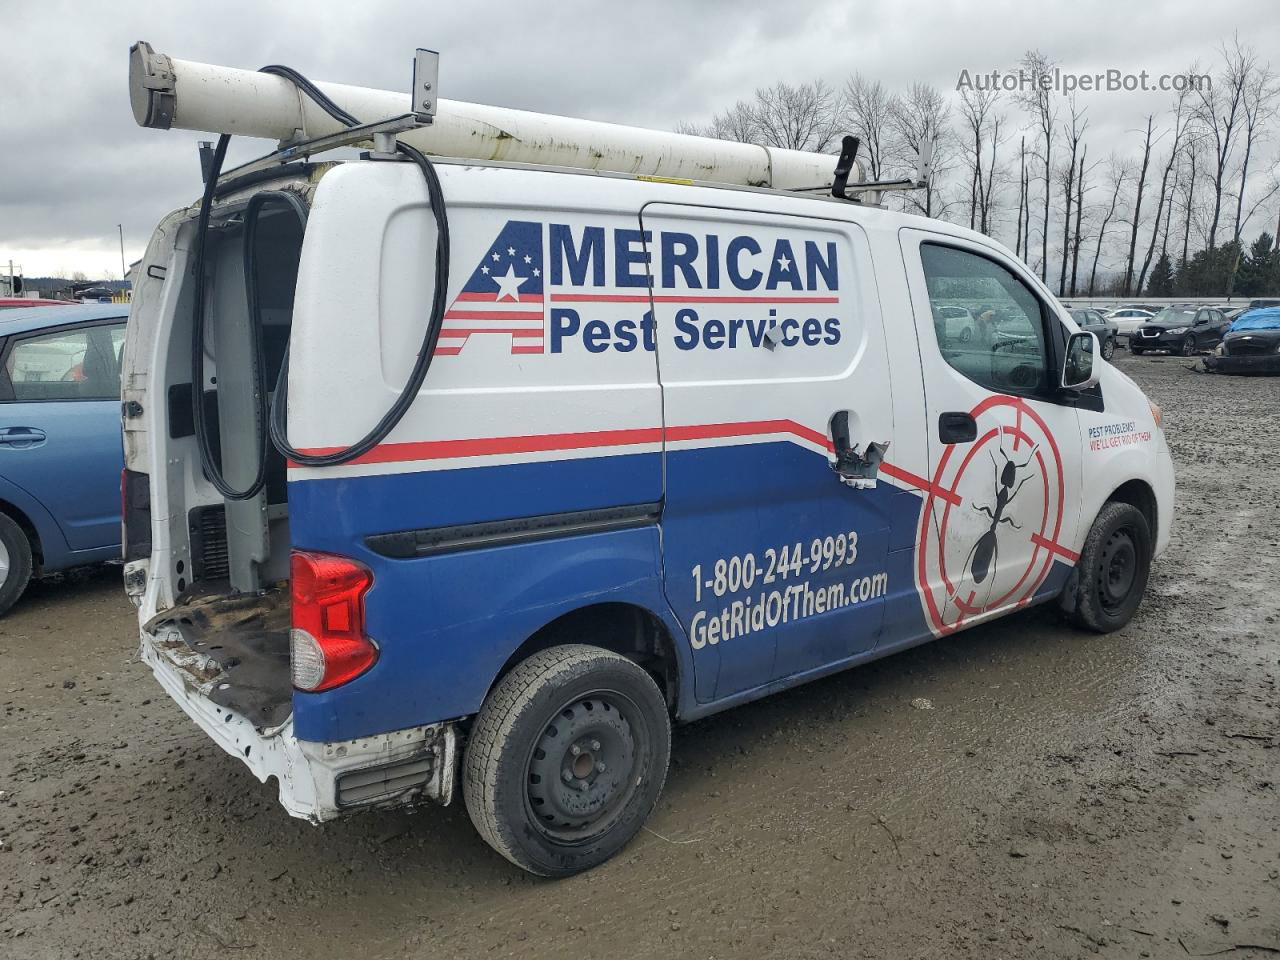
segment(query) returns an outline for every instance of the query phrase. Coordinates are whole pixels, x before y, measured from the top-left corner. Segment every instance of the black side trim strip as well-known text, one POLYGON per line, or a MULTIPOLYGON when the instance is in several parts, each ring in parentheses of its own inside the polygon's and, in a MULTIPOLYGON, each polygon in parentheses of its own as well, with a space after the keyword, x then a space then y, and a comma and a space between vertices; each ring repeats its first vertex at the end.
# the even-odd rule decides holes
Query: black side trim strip
POLYGON ((384 556, 396 558, 422 557, 571 536, 627 529, 656 524, 662 511, 660 502, 568 512, 498 521, 492 521, 379 534, 367 537, 365 543, 372 550, 384 556))

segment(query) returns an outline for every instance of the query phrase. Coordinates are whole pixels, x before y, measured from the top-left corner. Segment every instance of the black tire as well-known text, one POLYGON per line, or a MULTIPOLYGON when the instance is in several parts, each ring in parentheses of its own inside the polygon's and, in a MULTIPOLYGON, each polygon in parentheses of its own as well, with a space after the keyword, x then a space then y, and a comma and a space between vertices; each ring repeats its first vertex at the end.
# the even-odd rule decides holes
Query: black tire
POLYGON ((1181 355, 1185 357, 1191 357, 1196 355, 1199 351, 1196 337, 1192 334, 1188 334, 1181 343, 1181 355))
POLYGON ((1103 359, 1109 361, 1113 358, 1116 347, 1114 338, 1109 337, 1104 340, 1101 349, 1101 354, 1103 359))
POLYGON ((507 674, 489 694, 469 734, 462 784, 468 813, 483 839, 511 862, 535 875, 560 878, 593 868, 616 854, 638 833, 656 803, 665 781, 670 755, 670 721, 665 700, 654 680, 635 662, 603 648, 575 644, 554 647, 532 655, 507 674))
POLYGON ((32 574, 32 554, 31 545, 24 531, 14 520, 4 513, 0 513, 0 616, 4 615, 23 594, 32 574))
POLYGON ((1113 632, 1127 625, 1138 609, 1148 582, 1154 546, 1152 530, 1142 512, 1130 504, 1109 501, 1100 511, 1087 537, 1070 587, 1061 599, 1061 606, 1077 625, 1101 633, 1113 632))

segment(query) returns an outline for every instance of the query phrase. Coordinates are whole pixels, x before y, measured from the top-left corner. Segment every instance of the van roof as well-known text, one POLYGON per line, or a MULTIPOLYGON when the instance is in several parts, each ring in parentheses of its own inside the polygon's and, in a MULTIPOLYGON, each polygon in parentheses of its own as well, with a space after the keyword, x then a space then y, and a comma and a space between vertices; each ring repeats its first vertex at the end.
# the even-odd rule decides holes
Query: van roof
MULTIPOLYGON (((458 158, 431 157, 448 188, 445 201, 465 205, 497 206, 510 205, 513 210, 529 209, 531 195, 540 198, 534 205, 582 210, 597 206, 617 209, 622 197, 638 210, 651 203, 682 204, 721 209, 728 213, 735 211, 773 213, 857 223, 868 229, 896 231, 903 228, 916 228, 993 246, 1015 258, 1015 254, 994 238, 958 224, 914 213, 898 212, 878 206, 833 198, 829 192, 812 192, 644 176, 618 172, 458 158), (530 189, 527 178, 539 179, 540 189, 530 189)), ((371 162, 366 160, 340 160, 325 173, 371 162)))
POLYGON ((117 318, 125 319, 129 312, 129 304, 71 304, 64 306, 7 309, 0 312, 0 337, 81 322, 117 318))

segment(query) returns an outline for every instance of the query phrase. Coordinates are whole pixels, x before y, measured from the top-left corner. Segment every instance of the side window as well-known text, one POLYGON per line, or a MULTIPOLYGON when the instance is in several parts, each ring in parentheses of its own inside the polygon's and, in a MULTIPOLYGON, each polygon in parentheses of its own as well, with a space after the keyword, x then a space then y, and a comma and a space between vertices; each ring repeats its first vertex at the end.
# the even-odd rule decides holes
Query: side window
POLYGON ((1045 342, 1042 303, 1023 282, 1004 266, 983 256, 941 244, 922 243, 921 254, 940 352, 947 363, 967 378, 995 392, 1040 393, 1048 386, 1048 349, 1045 342))
POLYGON ((120 369, 118 344, 123 342, 124 324, 117 324, 56 331, 13 340, 4 360, 4 374, 10 388, 8 398, 15 401, 62 400, 101 400, 118 399, 120 390, 120 369))

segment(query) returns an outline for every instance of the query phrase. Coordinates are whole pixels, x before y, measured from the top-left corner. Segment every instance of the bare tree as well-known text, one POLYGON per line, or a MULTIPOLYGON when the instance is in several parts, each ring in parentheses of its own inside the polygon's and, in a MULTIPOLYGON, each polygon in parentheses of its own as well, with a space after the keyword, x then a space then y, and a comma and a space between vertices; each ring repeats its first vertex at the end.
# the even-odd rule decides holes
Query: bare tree
POLYGON ((1043 150, 1041 156, 1044 166, 1044 195, 1040 274, 1042 279, 1047 281, 1048 243, 1050 220, 1052 163, 1052 146, 1057 114, 1057 109, 1050 80, 1055 65, 1053 61, 1038 50, 1029 50, 1022 59, 1021 67, 1031 80, 1031 88, 1018 93, 1018 100, 1030 114, 1043 139, 1043 150))
MULTIPOLYGON (((1236 261, 1228 277, 1226 294, 1229 298, 1233 292, 1242 247, 1240 243, 1242 230, 1247 217, 1242 219, 1250 162, 1257 143, 1265 134, 1264 124, 1274 116, 1277 91, 1276 78, 1268 66, 1254 64, 1246 81, 1242 99, 1243 125, 1241 129, 1244 139, 1243 154, 1236 197, 1235 220, 1233 234, 1237 249, 1236 261)), ((1250 217, 1257 208, 1256 203, 1250 211, 1250 217)))
POLYGON ((862 154, 866 157, 869 177, 873 180, 881 180, 891 146, 892 122, 895 97, 891 95, 880 81, 869 81, 860 74, 856 74, 847 81, 844 92, 843 114, 847 131, 860 139, 862 154))
POLYGON ((752 110, 755 117, 759 142, 768 146, 814 152, 826 152, 838 138, 840 126, 837 114, 837 100, 835 94, 825 81, 817 80, 795 86, 782 82, 757 90, 752 110))
POLYGON ((837 96, 823 80, 812 82, 793 85, 782 82, 757 89, 752 100, 738 100, 732 107, 715 115, 707 125, 684 123, 677 125, 676 132, 783 148, 823 153, 833 146, 840 130, 837 96))
POLYGON ((952 156, 949 134, 949 107, 939 90, 930 84, 918 82, 912 84, 907 93, 895 100, 892 115, 892 122, 899 141, 899 164, 913 167, 919 154, 927 142, 933 142, 932 166, 933 174, 925 190, 906 192, 902 198, 907 208, 929 217, 942 217, 949 207, 941 192, 940 185, 949 169, 952 156))
POLYGON ((1114 153, 1109 160, 1109 177, 1112 187, 1112 192, 1108 209, 1099 229, 1090 276, 1088 290, 1088 295, 1093 297, 1095 286, 1099 259, 1108 226, 1115 215, 1121 190, 1128 177, 1128 171, 1125 165, 1114 153))
POLYGON ((1137 180, 1135 197, 1130 219, 1130 238, 1123 283, 1124 296, 1133 294, 1132 285, 1134 273, 1137 239, 1141 223, 1141 209, 1154 139, 1154 113, 1147 116, 1142 159, 1137 180))
POLYGON ((1190 235, 1195 206, 1195 193, 1199 162, 1203 142, 1200 138, 1192 136, 1189 140, 1185 151, 1189 168, 1182 195, 1183 223, 1183 236, 1180 263, 1188 263, 1190 235))
POLYGON ((996 206, 995 196, 997 181, 1003 182, 1006 172, 999 162, 999 150, 1007 138, 1007 133, 1003 138, 1000 131, 1005 119, 1001 116, 997 116, 992 120, 990 141, 991 149, 986 175, 986 186, 980 197, 980 222, 979 229, 984 233, 989 234, 993 233, 993 223, 996 206))
MULTIPOLYGON (((1172 204, 1172 193, 1170 187, 1170 177, 1177 163, 1190 120, 1190 114, 1187 94, 1184 90, 1176 98, 1174 108, 1174 118, 1173 141, 1167 161, 1163 169, 1156 212, 1153 221, 1151 237, 1146 250, 1143 264, 1137 279, 1136 292, 1140 292, 1143 288, 1152 259, 1166 203, 1172 204)), ((1193 73, 1196 68, 1194 64, 1187 74, 1193 73)))
POLYGON ((999 91, 965 88, 961 90, 959 112, 963 127, 960 146, 961 161, 969 174, 969 225, 971 229, 982 228, 983 217, 980 212, 987 194, 984 173, 984 152, 989 129, 994 125, 998 129, 999 119, 993 115, 999 91))
POLYGON ((1023 249, 1023 219, 1025 210, 1027 169, 1026 160, 1027 155, 1026 146, 1026 139, 1025 135, 1020 139, 1019 162, 1019 194, 1016 227, 1015 254, 1026 260, 1025 253, 1023 249))
POLYGON ((739 100, 733 106, 722 112, 715 115, 707 125, 683 122, 676 126, 676 132, 686 134, 747 143, 755 143, 759 140, 756 121, 752 105, 743 100, 739 100))
POLYGON ((1070 295, 1074 297, 1077 291, 1077 282, 1080 250, 1083 242, 1082 226, 1084 205, 1085 186, 1088 169, 1086 165, 1087 157, 1087 145, 1082 146, 1080 161, 1076 177, 1076 202, 1075 207, 1076 215, 1074 237, 1071 250, 1071 264, 1070 295))
POLYGON ((1059 296, 1065 295, 1072 220, 1072 213, 1077 171, 1077 158, 1084 133, 1089 123, 1081 107, 1073 94, 1068 102, 1071 123, 1063 125, 1063 130, 1069 149, 1068 161, 1060 174, 1060 181, 1063 189, 1064 207, 1063 241, 1061 253, 1061 265, 1059 281, 1059 296))
POLYGON ((1242 105, 1249 79, 1256 67, 1256 56, 1251 49, 1242 46, 1236 34, 1232 48, 1222 47, 1224 66, 1218 78, 1210 86, 1198 88, 1197 118, 1211 141, 1213 152, 1211 172, 1213 190, 1212 215, 1208 231, 1208 246, 1215 247, 1221 214, 1225 184, 1229 175, 1232 152, 1235 146, 1242 112, 1242 105))

